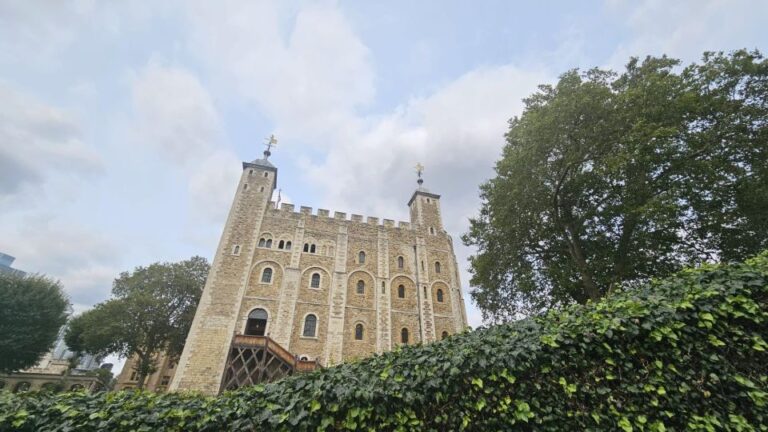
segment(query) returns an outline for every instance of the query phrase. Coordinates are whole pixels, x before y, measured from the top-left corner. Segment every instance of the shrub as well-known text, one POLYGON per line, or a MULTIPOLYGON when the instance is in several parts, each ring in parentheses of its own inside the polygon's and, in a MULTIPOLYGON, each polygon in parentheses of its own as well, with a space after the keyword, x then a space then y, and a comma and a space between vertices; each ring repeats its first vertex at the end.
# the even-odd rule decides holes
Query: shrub
POLYGON ((369 359, 290 378, 268 385, 245 388, 216 398, 184 393, 162 395, 142 392, 0 395, 0 430, 286 430, 295 431, 337 429, 362 430, 619 430, 630 431, 701 430, 768 430, 768 324, 768 253, 743 263, 689 270, 628 292, 616 293, 601 303, 566 308, 539 317, 470 332, 424 346, 409 347, 369 359))

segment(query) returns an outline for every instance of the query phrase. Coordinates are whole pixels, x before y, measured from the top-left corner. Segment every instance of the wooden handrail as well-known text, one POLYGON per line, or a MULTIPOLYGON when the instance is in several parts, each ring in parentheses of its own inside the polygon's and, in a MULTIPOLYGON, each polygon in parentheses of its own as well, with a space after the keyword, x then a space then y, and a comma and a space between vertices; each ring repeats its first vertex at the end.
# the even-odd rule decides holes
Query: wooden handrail
POLYGON ((295 371, 310 371, 320 367, 320 363, 316 360, 300 360, 279 344, 268 336, 262 336, 235 334, 232 341, 232 345, 252 347, 263 347, 267 350, 270 351, 287 363, 292 366, 295 371))

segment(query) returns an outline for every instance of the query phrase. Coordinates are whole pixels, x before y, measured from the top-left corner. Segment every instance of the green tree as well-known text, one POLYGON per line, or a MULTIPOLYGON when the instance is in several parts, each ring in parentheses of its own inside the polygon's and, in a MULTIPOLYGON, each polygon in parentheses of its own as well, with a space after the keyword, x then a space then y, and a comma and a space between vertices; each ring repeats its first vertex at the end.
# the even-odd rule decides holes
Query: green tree
POLYGON ((562 75, 556 85, 543 85, 525 101, 524 114, 511 120, 501 160, 496 165, 497 176, 481 186, 482 209, 463 238, 465 244, 477 247, 477 253, 470 258, 473 290, 471 294, 487 320, 501 321, 557 305, 598 299, 614 289, 667 275, 684 265, 708 261, 742 259, 768 246, 768 64, 759 52, 739 51, 728 54, 706 52, 701 63, 682 68, 679 61, 667 57, 630 60, 622 74, 595 69, 583 73, 573 70, 562 75))
POLYGON ((14 273, 0 272, 0 372, 12 372, 33 366, 52 346, 62 325, 66 322, 69 303, 60 283, 42 275, 30 275, 24 276, 14 273))
POLYGON ((172 358, 180 355, 209 271, 209 265, 204 258, 194 257, 178 263, 156 263, 146 267, 138 267, 132 272, 124 272, 114 281, 111 299, 97 305, 92 309, 72 319, 65 335, 66 344, 74 351, 102 355, 114 353, 124 357, 137 356, 138 387, 142 389, 146 377, 156 370, 155 356, 165 350, 172 358))

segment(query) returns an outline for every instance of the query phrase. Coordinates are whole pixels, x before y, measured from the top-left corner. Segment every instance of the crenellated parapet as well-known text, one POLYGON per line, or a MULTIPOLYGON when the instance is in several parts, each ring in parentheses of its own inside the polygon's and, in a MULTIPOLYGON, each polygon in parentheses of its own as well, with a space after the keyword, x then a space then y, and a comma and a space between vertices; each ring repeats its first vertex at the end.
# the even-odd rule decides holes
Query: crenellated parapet
POLYGON ((273 217, 295 219, 308 216, 320 219, 327 219, 340 222, 360 224, 388 229, 410 230, 416 228, 410 222, 404 221, 396 221, 392 219, 383 219, 373 216, 367 216, 356 214, 349 214, 345 212, 333 211, 326 209, 317 209, 315 213, 312 207, 304 206, 300 206, 297 212, 294 204, 282 203, 276 209, 276 204, 272 201, 270 215, 273 217))

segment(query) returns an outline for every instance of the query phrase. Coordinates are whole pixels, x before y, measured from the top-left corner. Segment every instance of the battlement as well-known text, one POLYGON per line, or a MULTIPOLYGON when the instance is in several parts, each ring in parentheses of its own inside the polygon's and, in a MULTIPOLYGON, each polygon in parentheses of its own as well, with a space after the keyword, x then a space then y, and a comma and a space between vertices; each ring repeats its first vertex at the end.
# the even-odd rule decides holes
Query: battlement
POLYGON ((411 222, 401 221, 397 221, 390 219, 382 219, 372 216, 365 216, 357 214, 350 214, 348 219, 347 213, 336 211, 332 212, 326 209, 318 209, 313 214, 313 208, 306 206, 300 206, 297 212, 294 204, 281 203, 278 210, 275 202, 271 200, 270 204, 273 212, 290 217, 313 216, 319 218, 324 218, 354 223, 358 223, 367 225, 410 230, 412 226, 411 222))

